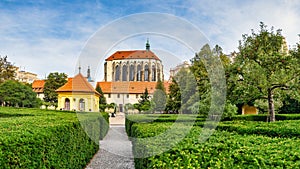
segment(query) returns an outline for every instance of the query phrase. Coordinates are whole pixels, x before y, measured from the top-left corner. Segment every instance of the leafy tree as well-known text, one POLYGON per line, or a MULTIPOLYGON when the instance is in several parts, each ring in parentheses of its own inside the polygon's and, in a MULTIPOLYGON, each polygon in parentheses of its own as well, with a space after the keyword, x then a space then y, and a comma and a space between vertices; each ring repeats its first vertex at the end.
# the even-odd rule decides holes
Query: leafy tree
MULTIPOLYGON (((222 48, 217 45, 212 49, 210 47, 207 43, 201 48, 200 52, 196 54, 194 58, 191 59, 192 66, 190 68, 191 72, 192 72, 194 77, 186 81, 193 81, 191 80, 197 81, 190 84, 191 88, 195 88, 195 91, 191 90, 188 98, 187 105, 186 109, 190 112, 196 114, 207 115, 211 108, 211 92, 212 84, 211 80, 218 80, 219 74, 212 73, 214 69, 222 68, 226 70, 229 69, 230 61, 228 57, 222 52, 222 48), (220 67, 219 63, 221 61, 222 65, 220 67), (193 84, 197 84, 196 86, 193 84), (194 93, 194 95, 190 94, 194 93)), ((215 109, 217 114, 222 113, 220 110, 220 105, 213 105, 214 111, 215 109)), ((222 92, 214 93, 216 98, 221 96, 222 92)), ((218 81, 214 81, 214 85, 218 84, 218 81)), ((218 90, 223 90, 222 88, 218 90)), ((218 73, 222 73, 221 71, 218 73)))
POLYGON ((151 109, 151 105, 152 105, 149 99, 150 99, 149 92, 148 94, 148 90, 149 89, 145 88, 145 92, 140 96, 140 100, 138 100, 138 103, 136 103, 133 105, 135 109, 136 109, 140 112, 145 111, 147 111, 151 109))
POLYGON ((159 79, 156 85, 154 95, 153 93, 153 98, 152 100, 154 104, 154 110, 157 111, 161 112, 161 111, 165 110, 167 99, 166 98, 166 90, 161 80, 159 79))
POLYGON ((7 106, 26 107, 39 107, 41 104, 41 100, 36 97, 36 93, 32 91, 31 87, 28 86, 16 81, 9 80, 4 82, 0 85, 0 102, 1 104, 5 104, 7 106))
POLYGON ((174 78, 172 78, 172 82, 169 86, 169 92, 167 101, 166 106, 166 111, 168 112, 175 113, 179 113, 179 111, 181 107, 181 94, 180 89, 178 84, 174 78))
POLYGON ((15 77, 15 72, 16 70, 14 66, 9 62, 8 63, 7 56, 3 57, 0 56, 0 83, 2 83, 6 80, 13 80, 15 77))
POLYGON ((56 90, 60 87, 64 85, 67 81, 67 75, 65 73, 61 73, 55 72, 54 73, 50 73, 47 78, 45 83, 44 90, 44 96, 45 94, 44 100, 45 102, 49 102, 50 104, 55 106, 58 100, 58 94, 54 91, 56 90))
POLYGON ((99 94, 100 92, 99 105, 100 111, 105 111, 105 110, 107 103, 106 104, 106 99, 102 90, 99 84, 98 86, 97 84, 96 89, 96 90, 99 94))
POLYGON ((281 33, 281 30, 274 31, 272 27, 270 31, 266 28, 268 27, 261 22, 259 32, 257 33, 252 30, 252 34, 250 35, 245 34, 239 45, 239 52, 231 69, 231 76, 229 80, 229 86, 232 91, 230 94, 230 99, 236 103, 246 103, 253 104, 256 99, 265 99, 268 103, 268 107, 269 119, 271 122, 275 121, 274 99, 274 95, 281 91, 291 92, 294 91, 299 91, 300 58, 299 53, 298 54, 299 48, 293 52, 290 53, 284 49, 284 39, 281 33))
POLYGON ((282 107, 279 108, 279 113, 282 114, 293 114, 300 113, 300 101, 297 100, 289 97, 287 97, 283 100, 283 104, 282 107))

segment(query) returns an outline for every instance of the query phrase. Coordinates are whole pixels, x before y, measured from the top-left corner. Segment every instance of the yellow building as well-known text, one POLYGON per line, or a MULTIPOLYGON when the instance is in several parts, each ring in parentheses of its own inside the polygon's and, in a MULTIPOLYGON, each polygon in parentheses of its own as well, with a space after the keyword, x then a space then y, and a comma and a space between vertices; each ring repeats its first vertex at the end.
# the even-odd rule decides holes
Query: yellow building
POLYGON ((100 95, 92 86, 87 80, 81 73, 80 73, 73 78, 69 78, 67 83, 55 91, 58 93, 58 109, 63 110, 83 111, 88 112, 88 111, 93 112, 98 112, 99 110, 99 99, 100 95))

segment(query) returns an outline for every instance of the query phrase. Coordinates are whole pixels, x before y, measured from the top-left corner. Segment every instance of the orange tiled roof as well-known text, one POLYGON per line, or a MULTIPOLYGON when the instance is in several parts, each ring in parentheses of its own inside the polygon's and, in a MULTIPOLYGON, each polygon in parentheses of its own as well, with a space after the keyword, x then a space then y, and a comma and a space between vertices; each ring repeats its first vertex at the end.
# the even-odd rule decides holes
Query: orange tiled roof
MULTIPOLYGON (((146 87, 148 91, 150 94, 154 93, 157 82, 139 82, 133 81, 135 82, 98 82, 97 85, 100 85, 101 89, 102 89, 103 93, 124 93, 139 94, 144 93, 146 87)), ((164 86, 168 94, 169 84, 168 82, 164 82, 164 86)))
POLYGON ((118 60, 127 59, 153 59, 160 60, 152 51, 148 50, 133 50, 131 51, 118 51, 113 54, 106 59, 106 61, 118 60))
POLYGON ((99 96, 99 94, 93 87, 86 79, 83 75, 79 73, 73 78, 68 78, 68 82, 64 85, 55 91, 58 92, 80 92, 97 93, 99 96))
POLYGON ((37 93, 43 93, 44 90, 45 80, 34 80, 32 84, 32 90, 37 93))

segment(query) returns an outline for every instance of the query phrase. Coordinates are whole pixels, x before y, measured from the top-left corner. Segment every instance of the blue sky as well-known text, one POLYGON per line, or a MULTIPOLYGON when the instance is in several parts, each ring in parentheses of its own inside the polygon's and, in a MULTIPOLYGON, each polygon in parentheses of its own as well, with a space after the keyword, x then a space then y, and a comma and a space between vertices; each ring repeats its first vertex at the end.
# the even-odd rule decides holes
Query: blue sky
MULTIPOLYGON (((299 39, 297 35, 300 33, 300 2, 296 0, 272 0, 260 1, 219 0, 215 1, 203 0, 188 0, 184 1, 180 0, 169 0, 163 1, 159 0, 139 1, 83 0, 68 1, 58 0, 2 0, 0 3, 0 55, 3 56, 7 55, 10 61, 24 69, 38 74, 40 78, 44 78, 48 73, 56 71, 64 72, 73 77, 74 71, 80 54, 88 41, 97 31, 113 21, 119 18, 132 14, 147 12, 157 12, 171 14, 185 19, 198 27, 206 37, 210 40, 211 44, 218 44, 223 48, 226 53, 237 51, 238 41, 242 38, 242 34, 250 33, 252 29, 257 30, 259 27, 259 22, 262 21, 269 26, 273 26, 277 29, 282 29, 289 45, 294 46, 299 39)), ((115 49, 123 49, 125 46, 130 49, 143 49, 145 37, 138 37, 141 44, 135 43, 121 47, 115 49)), ((151 47, 154 48, 159 46, 158 42, 150 39, 151 47)), ((166 66, 166 72, 168 67, 176 66, 177 62, 166 66)), ((174 49, 173 54, 185 55, 174 49)), ((185 52, 187 58, 193 57, 191 53, 185 52)), ((95 77, 96 80, 102 80, 101 77, 95 77)), ((99 71, 101 75, 102 68, 98 67, 99 71)), ((143 25, 135 25, 138 27, 143 25)))

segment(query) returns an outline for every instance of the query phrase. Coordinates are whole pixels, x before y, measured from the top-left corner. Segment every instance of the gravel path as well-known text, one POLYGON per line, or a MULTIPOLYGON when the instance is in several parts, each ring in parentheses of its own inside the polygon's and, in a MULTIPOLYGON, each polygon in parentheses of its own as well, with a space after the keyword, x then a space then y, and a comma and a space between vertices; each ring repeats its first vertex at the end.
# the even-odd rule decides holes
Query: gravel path
POLYGON ((125 131, 125 127, 123 123, 123 115, 120 115, 116 117, 118 118, 110 118, 111 123, 110 128, 107 134, 104 139, 100 141, 100 149, 90 162, 90 164, 85 168, 88 169, 134 169, 134 163, 132 151, 132 146, 131 141, 128 140, 128 137, 125 131))

